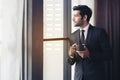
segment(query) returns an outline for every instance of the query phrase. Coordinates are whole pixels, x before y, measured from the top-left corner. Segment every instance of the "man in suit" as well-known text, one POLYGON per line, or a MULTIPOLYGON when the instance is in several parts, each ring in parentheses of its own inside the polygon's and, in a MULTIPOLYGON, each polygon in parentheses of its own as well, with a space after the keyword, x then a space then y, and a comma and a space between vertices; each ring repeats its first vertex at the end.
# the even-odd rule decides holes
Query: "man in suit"
POLYGON ((88 6, 84 5, 73 6, 73 19, 74 25, 75 27, 79 27, 79 29, 72 33, 70 39, 70 46, 71 44, 69 51, 69 56, 68 60, 67 60, 70 65, 73 65, 75 62, 75 71, 74 80, 105 80, 105 75, 104 62, 112 59, 112 51, 109 43, 108 36, 105 31, 104 29, 99 28, 92 26, 89 22, 90 19, 92 15, 92 11, 88 6))

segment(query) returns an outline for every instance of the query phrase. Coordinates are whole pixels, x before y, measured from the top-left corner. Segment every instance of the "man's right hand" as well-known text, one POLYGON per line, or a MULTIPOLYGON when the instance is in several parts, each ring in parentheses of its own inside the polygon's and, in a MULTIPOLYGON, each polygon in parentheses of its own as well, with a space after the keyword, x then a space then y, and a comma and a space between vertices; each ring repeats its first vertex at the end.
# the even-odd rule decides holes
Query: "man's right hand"
POLYGON ((69 54, 70 58, 72 55, 73 57, 76 52, 77 43, 76 45, 76 43, 74 44, 71 46, 70 46, 69 50, 69 54))

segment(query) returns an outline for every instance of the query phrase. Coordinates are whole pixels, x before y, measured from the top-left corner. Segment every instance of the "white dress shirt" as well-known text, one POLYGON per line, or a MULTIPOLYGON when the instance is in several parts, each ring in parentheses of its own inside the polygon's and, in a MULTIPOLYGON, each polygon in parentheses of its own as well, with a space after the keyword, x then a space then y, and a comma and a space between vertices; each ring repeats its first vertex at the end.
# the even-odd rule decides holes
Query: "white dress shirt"
POLYGON ((88 24, 88 25, 81 29, 81 26, 80 29, 80 36, 82 34, 81 30, 82 30, 86 31, 84 32, 85 40, 86 40, 88 32, 88 29, 90 24, 88 24))

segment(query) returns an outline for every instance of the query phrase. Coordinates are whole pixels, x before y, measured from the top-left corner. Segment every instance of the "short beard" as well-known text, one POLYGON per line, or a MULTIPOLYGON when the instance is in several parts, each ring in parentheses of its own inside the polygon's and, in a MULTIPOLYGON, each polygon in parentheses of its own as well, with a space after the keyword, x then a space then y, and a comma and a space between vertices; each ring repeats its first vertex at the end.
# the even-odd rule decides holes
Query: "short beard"
POLYGON ((75 25, 75 27, 82 27, 84 23, 84 21, 82 19, 80 23, 75 25))

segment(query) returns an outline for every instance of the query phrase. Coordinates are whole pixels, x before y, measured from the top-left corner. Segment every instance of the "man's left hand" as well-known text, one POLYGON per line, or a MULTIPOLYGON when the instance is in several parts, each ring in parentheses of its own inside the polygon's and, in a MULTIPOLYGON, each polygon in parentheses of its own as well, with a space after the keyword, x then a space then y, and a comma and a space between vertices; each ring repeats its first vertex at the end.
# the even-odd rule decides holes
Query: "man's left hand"
POLYGON ((86 46, 84 46, 85 50, 83 51, 76 51, 79 55, 80 56, 82 57, 80 58, 85 58, 89 57, 89 51, 86 46))

